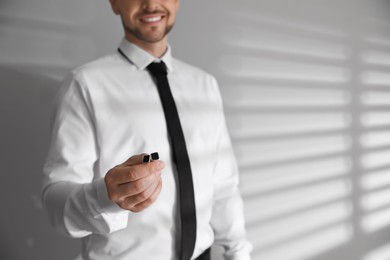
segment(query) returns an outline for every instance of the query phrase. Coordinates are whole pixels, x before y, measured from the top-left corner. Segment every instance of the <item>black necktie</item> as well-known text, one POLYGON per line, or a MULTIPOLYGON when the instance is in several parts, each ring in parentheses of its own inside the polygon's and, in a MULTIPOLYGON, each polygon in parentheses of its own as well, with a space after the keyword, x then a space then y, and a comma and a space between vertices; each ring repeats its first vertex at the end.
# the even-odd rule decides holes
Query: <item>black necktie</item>
POLYGON ((180 260, 190 260, 194 249, 196 238, 196 216, 194 194, 192 175, 190 164, 182 128, 174 99, 171 92, 168 81, 165 63, 161 62, 159 63, 151 63, 147 68, 152 75, 156 82, 159 94, 162 104, 166 120, 168 132, 170 137, 173 154, 173 159, 177 169, 178 174, 180 201, 181 229, 181 247, 180 260))

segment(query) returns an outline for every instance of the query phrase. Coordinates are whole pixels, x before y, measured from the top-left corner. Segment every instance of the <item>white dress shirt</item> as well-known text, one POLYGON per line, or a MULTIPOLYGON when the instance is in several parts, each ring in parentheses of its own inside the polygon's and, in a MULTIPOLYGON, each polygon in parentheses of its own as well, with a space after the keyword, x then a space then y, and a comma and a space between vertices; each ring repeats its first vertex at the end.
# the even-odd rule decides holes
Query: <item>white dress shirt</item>
MULTIPOLYGON (((61 233, 82 239, 82 259, 170 260, 178 259, 180 241, 180 225, 176 176, 172 160, 165 119, 157 89, 150 75, 145 69, 155 58, 140 48, 123 39, 120 48, 131 61, 131 63, 118 53, 106 56, 76 69, 65 78, 61 87, 53 129, 52 141, 44 169, 43 201, 52 223, 61 233), (162 173, 162 190, 156 201, 142 212, 136 213, 122 209, 109 200, 103 178, 109 169, 124 162, 133 154, 158 152, 166 166, 162 173)), ((238 189, 238 172, 224 118, 222 102, 216 80, 205 72, 173 58, 169 47, 161 59, 167 65, 169 83, 177 106, 190 158, 194 184, 197 224, 197 238, 192 260, 216 242, 225 248, 225 259, 250 260, 251 244, 246 240, 242 202, 238 189)))

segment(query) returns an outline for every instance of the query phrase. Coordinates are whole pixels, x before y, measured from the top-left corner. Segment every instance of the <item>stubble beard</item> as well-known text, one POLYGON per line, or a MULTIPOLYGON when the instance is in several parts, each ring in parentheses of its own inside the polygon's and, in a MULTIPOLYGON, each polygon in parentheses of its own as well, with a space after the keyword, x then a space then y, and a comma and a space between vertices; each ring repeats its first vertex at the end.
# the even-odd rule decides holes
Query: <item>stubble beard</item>
MULTIPOLYGON (((161 33, 156 34, 150 33, 145 34, 141 32, 142 31, 136 28, 131 28, 125 25, 124 26, 125 29, 127 33, 131 34, 133 36, 137 39, 143 42, 150 43, 156 43, 162 40, 172 29, 174 25, 175 24, 171 24, 166 26, 164 31, 161 33)), ((152 27, 152 30, 156 30, 158 28, 152 27)))

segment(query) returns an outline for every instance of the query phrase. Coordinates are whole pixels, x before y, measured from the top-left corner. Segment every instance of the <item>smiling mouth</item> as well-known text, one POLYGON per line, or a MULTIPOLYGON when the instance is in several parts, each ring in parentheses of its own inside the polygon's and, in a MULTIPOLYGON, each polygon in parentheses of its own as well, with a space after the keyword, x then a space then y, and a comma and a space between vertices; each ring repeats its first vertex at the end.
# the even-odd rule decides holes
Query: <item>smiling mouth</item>
POLYGON ((163 16, 155 16, 153 17, 141 18, 141 21, 147 23, 152 23, 157 22, 162 20, 163 16))

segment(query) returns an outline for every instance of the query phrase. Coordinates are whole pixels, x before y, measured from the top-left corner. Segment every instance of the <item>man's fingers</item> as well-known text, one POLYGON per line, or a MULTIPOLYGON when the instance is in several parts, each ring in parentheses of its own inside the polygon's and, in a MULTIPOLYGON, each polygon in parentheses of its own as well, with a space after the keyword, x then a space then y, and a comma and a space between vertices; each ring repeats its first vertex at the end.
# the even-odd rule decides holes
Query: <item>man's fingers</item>
MULTIPOLYGON (((149 158, 144 158, 145 154, 139 154, 131 157, 124 163, 109 170, 104 179, 107 188, 109 199, 116 203, 121 207, 125 209, 132 210, 135 205, 145 202, 143 205, 150 205, 157 197, 159 193, 155 194, 160 184, 161 187, 161 172, 165 166, 164 162, 158 159, 149 162, 149 158), (144 161, 149 163, 143 163, 144 161)), ((139 208, 143 208, 140 205, 139 208)))
POLYGON ((150 206, 157 198, 161 191, 162 187, 162 180, 160 179, 157 185, 152 193, 148 198, 149 199, 144 200, 141 202, 132 207, 130 210, 134 212, 139 212, 150 206))
POLYGON ((160 176, 159 176, 154 180, 155 181, 149 185, 145 190, 134 195, 130 196, 126 198, 122 201, 120 206, 129 210, 134 211, 133 208, 134 210, 135 205, 137 205, 146 201, 150 201, 151 204, 155 199, 156 199, 158 194, 156 196, 155 194, 157 187, 162 184, 161 183, 162 181, 160 176))
POLYGON ((147 189, 152 185, 158 181, 160 177, 159 173, 155 174, 152 174, 140 179, 135 181, 122 184, 117 187, 117 192, 123 196, 121 197, 128 197, 139 194, 147 189))
POLYGON ((141 164, 130 166, 124 165, 120 165, 110 170, 106 177, 106 181, 107 181, 115 185, 118 185, 126 183, 135 181, 146 177, 153 174, 160 172, 165 166, 164 161, 158 160, 145 164, 141 164))
POLYGON ((121 164, 124 165, 131 166, 135 165, 142 164, 145 156, 148 156, 148 154, 144 153, 136 155, 135 155, 131 157, 126 161, 123 163, 121 164))

